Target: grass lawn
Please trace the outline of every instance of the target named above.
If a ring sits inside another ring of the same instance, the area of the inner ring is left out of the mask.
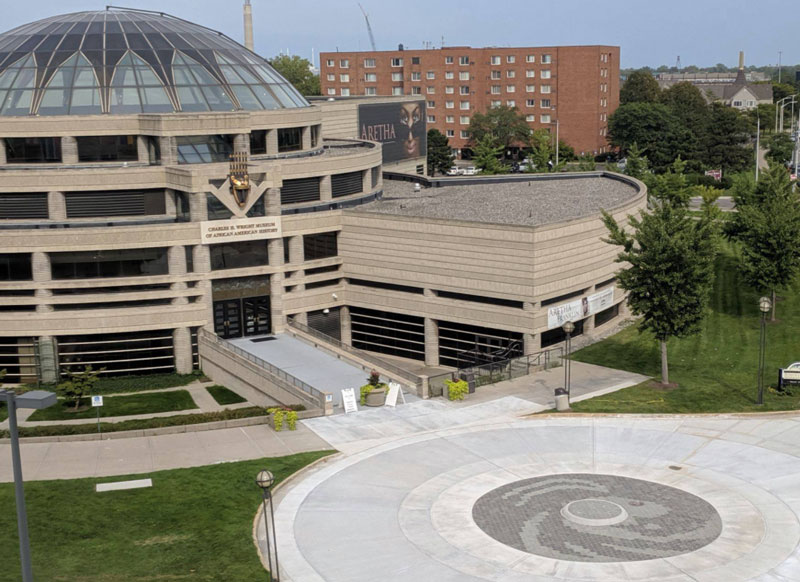
[[[253,479],[261,468],[269,468],[278,482],[329,452],[304,453],[286,457],[229,463],[196,468],[171,470],[127,477],[29,482],[25,486],[32,551],[33,571],[37,580],[95,582],[225,582],[266,580],[267,576],[259,560],[251,537],[253,520],[262,496]],[[0,551],[4,557],[0,582],[17,582],[20,578],[13,484],[0,484],[0,503],[9,510],[0,512]],[[153,488],[100,493],[93,492],[96,483],[144,477],[153,478]]]
[[[574,404],[573,409],[583,412],[674,413],[790,410],[800,408],[800,388],[795,388],[793,395],[783,396],[766,389],[764,406],[756,406],[760,321],[760,313],[757,308],[758,294],[744,286],[736,269],[737,259],[734,249],[726,245],[716,264],[716,281],[711,300],[711,310],[704,322],[700,333],[687,338],[669,340],[668,345],[670,381],[679,383],[679,387],[672,391],[662,391],[650,388],[644,384]],[[650,334],[641,334],[633,326],[605,340],[576,352],[573,356],[575,360],[622,369],[660,378],[660,355],[657,342]],[[777,386],[777,369],[800,359],[800,279],[791,288],[779,294],[783,299],[777,302],[777,323],[767,323],[766,344],[765,386]]]
[[[100,409],[100,417],[106,417],[144,414],[185,410],[198,408],[187,389],[175,391],[139,394],[127,396],[119,396],[105,397],[103,405]],[[33,421],[63,420],[96,418],[97,414],[96,409],[90,407],[90,398],[84,398],[81,403],[88,408],[83,408],[76,412],[72,412],[73,405],[62,400],[52,407],[36,411],[27,419]]]
[[[245,402],[247,400],[226,387],[218,385],[214,385],[206,388],[214,399],[219,405],[227,405]]]
[[[203,377],[201,373],[197,372],[190,374],[179,374],[173,373],[132,376],[100,377],[93,388],[93,394],[99,395],[121,393],[127,393],[148,391],[187,385]],[[45,384],[38,387],[34,384],[28,384],[27,389],[37,389],[54,390],[56,385],[52,384]]]

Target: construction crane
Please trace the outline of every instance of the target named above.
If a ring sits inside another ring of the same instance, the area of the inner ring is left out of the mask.
[[[358,5],[365,19],[367,28],[369,35],[371,46],[373,51],[377,51],[374,37],[369,20],[368,15],[361,4],[359,2]]]

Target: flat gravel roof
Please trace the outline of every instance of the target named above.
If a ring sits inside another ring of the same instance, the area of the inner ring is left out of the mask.
[[[552,179],[535,179],[498,183],[458,184],[435,188],[423,188],[421,192],[414,192],[414,183],[384,179],[384,198],[360,206],[356,211],[362,211],[407,216],[470,221],[501,224],[535,226],[564,221],[596,214],[602,209],[610,209],[629,200],[638,194],[637,188],[625,182],[597,175],[575,177]]]

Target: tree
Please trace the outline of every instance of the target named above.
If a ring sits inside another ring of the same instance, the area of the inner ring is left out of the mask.
[[[650,200],[655,200],[675,206],[687,207],[693,194],[684,173],[686,164],[679,156],[666,173],[657,175],[651,174],[644,179],[648,187],[648,196]]]
[[[636,143],[633,143],[629,149],[628,152],[624,173],[639,180],[644,180],[649,173],[648,167],[649,163],[647,157],[642,155],[641,151]]]
[[[536,172],[546,172],[550,171],[550,167],[549,163],[555,154],[551,144],[552,139],[550,134],[547,130],[541,129],[537,129],[530,134],[529,139],[529,143],[531,150],[528,156],[531,162],[527,171]]]
[[[767,141],[768,152],[766,154],[767,159],[777,164],[784,164],[790,160],[794,149],[794,143],[791,139],[790,135],[786,133],[778,133],[771,136]]]
[[[283,55],[281,54],[269,60],[270,64],[290,83],[303,95],[313,96],[314,95],[321,95],[321,90],[319,76],[314,74],[311,69],[312,65],[308,60],[296,55]]]
[[[596,165],[595,160],[593,155],[589,154],[585,154],[579,158],[578,171],[592,171],[596,170]]]
[[[427,162],[429,175],[434,176],[436,171],[445,174],[452,167],[453,157],[448,138],[437,129],[429,129],[427,136]]]
[[[732,213],[726,228],[726,234],[741,245],[741,271],[746,284],[760,292],[770,292],[773,300],[771,320],[775,321],[776,309],[775,302],[777,290],[787,287],[795,278],[800,270],[800,197],[793,189],[789,175],[784,166],[772,163],[768,171],[762,173],[757,185],[751,180],[738,179],[731,190],[737,211]]]
[[[472,141],[476,144],[483,141],[484,137],[488,135],[492,138],[494,145],[503,147],[503,153],[513,145],[523,145],[528,143],[531,130],[524,116],[514,107],[499,106],[490,108],[486,113],[477,113],[472,116],[467,132]]]
[[[638,70],[630,74],[620,90],[620,104],[639,103],[656,103],[660,97],[661,90],[657,82],[650,72],[642,70]]]
[[[506,172],[509,169],[499,161],[503,154],[503,147],[495,145],[495,141],[492,136],[487,134],[476,145],[473,158],[476,167],[484,174],[498,174]]]
[[[798,90],[791,84],[786,83],[782,83],[772,82],[773,96],[773,102],[776,103],[780,100],[791,95],[794,95]],[[788,76],[783,78],[789,78]]]
[[[610,234],[606,242],[623,247],[616,261],[630,265],[617,274],[618,284],[628,292],[628,303],[633,313],[642,317],[639,327],[640,331],[651,331],[660,344],[662,376],[661,381],[663,385],[669,384],[667,339],[688,336],[697,332],[706,312],[714,276],[713,266],[717,250],[716,224],[705,215],[695,221],[685,206],[657,200],[650,211],[642,211],[640,218],[628,216],[632,233],[622,228],[610,214],[603,212],[603,220]]]
[[[64,398],[70,402],[74,403],[74,408],[77,410],[80,406],[81,400],[89,394],[99,378],[99,373],[105,369],[94,371],[91,366],[86,366],[83,372],[73,372],[69,373],[69,379],[59,385],[59,391]]]
[[[693,138],[687,145],[688,149],[680,153],[684,159],[695,160],[701,158],[703,143],[707,134],[711,113],[707,102],[699,88],[688,82],[680,82],[663,91],[660,97],[660,102],[667,106],[676,119],[692,134]]]
[[[609,118],[609,134],[611,145],[619,147],[624,155],[628,153],[630,147],[635,143],[647,157],[654,170],[663,171],[680,155],[691,148],[692,134],[684,127],[666,105],[654,103],[631,103],[619,107]]]
[[[721,168],[729,173],[739,172],[750,168],[754,162],[754,149],[750,142],[751,137],[748,123],[746,117],[737,110],[719,103],[712,104],[708,128],[703,145],[701,160],[708,168]]]

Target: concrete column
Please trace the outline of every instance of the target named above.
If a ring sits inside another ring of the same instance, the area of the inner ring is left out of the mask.
[[[170,275],[179,276],[186,275],[187,271],[186,254],[183,246],[170,246],[168,252],[168,257],[169,271]],[[171,284],[171,290],[179,292],[184,291],[188,288],[185,281],[178,281]],[[188,298],[183,296],[173,298],[172,305],[183,305],[188,304]]]
[[[438,324],[434,319],[426,317],[424,321],[425,341],[425,364],[429,366],[439,366],[439,333]]]
[[[78,153],[77,142],[75,138],[70,136],[61,138],[62,162],[65,164],[78,164]]]
[[[283,273],[272,273],[270,276],[270,306],[272,325],[272,331],[276,334],[284,332],[286,328],[286,319],[283,307]]]
[[[284,262],[283,242],[283,238],[267,239],[268,251],[268,263],[270,266],[277,267],[283,266]]]
[[[583,330],[584,334],[589,335],[594,331],[595,327],[594,315],[584,317]]]
[[[371,177],[371,169],[366,170],[362,171],[362,193],[367,193],[372,190]]]
[[[195,273],[208,273],[211,271],[210,256],[210,251],[208,245],[199,244],[194,246],[193,251],[193,269]]]
[[[234,152],[236,153],[245,152],[249,158],[250,152],[250,138],[249,134],[237,134],[234,138],[234,144],[233,142]]]
[[[63,192],[56,191],[48,192],[48,212],[50,220],[56,220],[63,221],[67,219],[65,196]]]
[[[266,151],[267,155],[278,155],[278,129],[272,129],[267,131],[266,136]]]
[[[264,194],[265,198],[265,212],[267,216],[280,216],[281,212],[281,192],[280,188],[268,188]]]
[[[175,138],[171,136],[164,136],[159,138],[160,151],[161,155],[161,165],[173,165],[177,164],[177,144]]]
[[[352,345],[352,322],[349,307],[343,305],[340,309],[340,336],[343,343],[348,345]]]
[[[303,312],[304,313],[298,313],[293,316],[294,321],[303,325],[307,325],[308,322],[307,317],[307,313]]]
[[[208,220],[208,213],[207,194],[204,192],[194,192],[189,194],[188,192],[190,209],[190,218],[191,222],[199,222]]]
[[[42,336],[38,338],[39,350],[39,364],[40,376],[39,380],[43,383],[56,383],[59,379],[59,375],[57,367],[56,346],[54,338],[49,336]]]
[[[4,140],[0,137],[0,165],[3,165],[7,163],[6,145]]]
[[[165,215],[173,218],[177,216],[177,201],[176,197],[177,195],[175,191],[171,189],[165,189]]]
[[[137,145],[138,161],[141,163],[149,164],[150,160],[149,157],[149,153],[148,142],[146,136],[140,135],[136,137],[137,141]]]
[[[52,279],[51,264],[50,259],[48,254],[43,252],[34,252],[32,255],[32,274],[34,282],[50,282]],[[48,301],[52,296],[52,291],[46,288],[44,289],[36,289],[35,296],[40,302],[36,307],[36,312],[41,313],[53,312],[54,308]]]
[[[302,128],[302,149],[307,150],[311,149],[311,126],[306,126]]]
[[[523,355],[530,355],[535,353],[541,351],[541,335],[532,333],[523,333]]]
[[[304,261],[304,250],[303,235],[297,235],[291,237],[289,241],[290,246],[289,251],[290,265],[301,265]]]
[[[320,201],[328,201],[332,200],[332,181],[330,175],[327,175],[320,177]]]
[[[193,366],[191,339],[191,332],[189,328],[184,327],[173,330],[173,346],[176,372],[179,374],[188,374],[192,372]]]

